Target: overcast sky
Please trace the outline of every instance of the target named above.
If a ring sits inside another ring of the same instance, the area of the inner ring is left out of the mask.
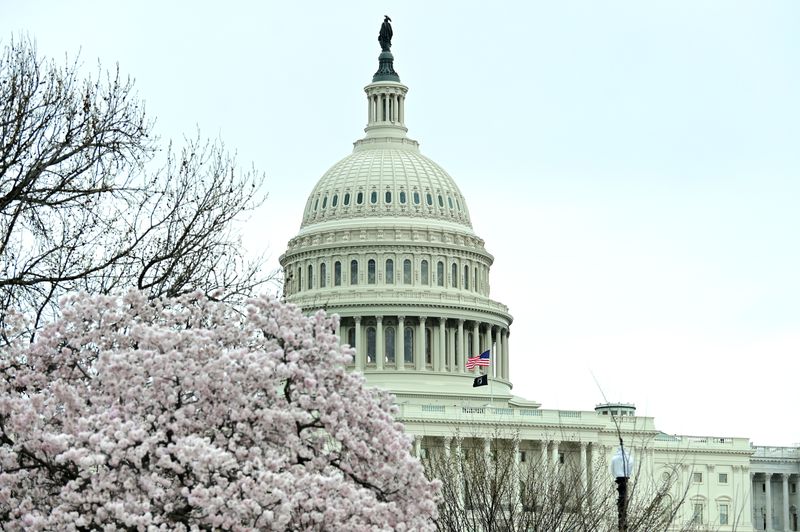
[[[800,439],[800,2],[722,0],[519,2],[412,1],[396,2],[81,2],[0,0],[0,39],[24,32],[35,38],[42,56],[79,56],[89,71],[99,63],[132,76],[161,137],[179,139],[196,131],[222,138],[245,166],[252,163],[267,174],[268,202],[245,224],[246,242],[254,254],[266,250],[273,265],[299,227],[306,196],[323,173],[351,150],[367,121],[364,88],[377,68],[377,35],[384,13],[393,18],[395,67],[409,91],[405,116],[410,136],[454,177],[468,201],[474,228],[496,260],[491,273],[492,297],[508,305],[512,314],[511,365],[514,392],[550,408],[588,410],[604,400],[592,374],[609,400],[632,402],[667,433],[749,437],[757,444],[788,445]]]

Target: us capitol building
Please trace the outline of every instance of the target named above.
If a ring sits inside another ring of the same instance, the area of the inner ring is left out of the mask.
[[[368,119],[364,137],[356,141],[352,153],[333,165],[317,182],[306,201],[300,229],[279,260],[285,272],[285,299],[311,312],[319,308],[341,315],[339,338],[355,348],[354,370],[364,374],[368,383],[394,392],[406,431],[414,436],[417,455],[435,447],[451,449],[459,435],[506,435],[515,442],[517,458],[579,465],[586,481],[595,464],[607,461],[616,449],[617,433],[612,417],[618,421],[627,446],[631,447],[642,473],[654,479],[677,472],[679,490],[689,488],[678,521],[693,521],[716,530],[797,530],[800,504],[800,448],[753,447],[747,438],[676,436],[657,431],[652,417],[636,416],[633,404],[605,404],[588,411],[549,410],[512,394],[510,330],[513,318],[505,305],[490,298],[490,270],[494,259],[472,227],[467,202],[454,180],[444,169],[420,152],[419,143],[406,135],[406,98],[408,90],[394,69],[389,21],[381,28],[379,67],[365,91]],[[471,387],[479,371],[465,369],[466,358],[491,350],[488,386]]]

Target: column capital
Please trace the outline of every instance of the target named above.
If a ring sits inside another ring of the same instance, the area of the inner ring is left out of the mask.
[[[424,322],[428,319],[427,318],[426,316],[419,316],[418,318],[421,323],[426,323]]]
[[[377,323],[381,323],[383,319],[383,316],[381,315],[377,315],[376,318]]]
[[[360,316],[356,316],[355,315],[354,320],[356,324],[360,324],[362,317]]]
[[[464,326],[463,325],[465,321],[465,319],[461,318],[458,319],[458,323],[460,326]]]
[[[440,324],[444,324],[446,322],[447,318],[445,317],[438,317]]]
[[[397,318],[399,322],[401,322],[405,320],[405,316],[403,315],[398,315]]]

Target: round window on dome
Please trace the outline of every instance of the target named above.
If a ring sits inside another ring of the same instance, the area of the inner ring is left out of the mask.
[[[420,197],[419,193],[415,191],[413,194],[414,203],[417,204],[421,203],[420,202]]]
[[[371,204],[376,204],[378,200],[378,195],[376,191],[372,191],[370,196],[370,200]]]
[[[440,208],[443,208],[444,206],[443,197],[440,195],[438,195],[438,203]]]
[[[343,205],[345,206],[349,206],[350,202],[350,193],[348,192],[349,193],[345,193],[343,200]]]
[[[429,193],[426,194],[426,199],[427,205],[432,206],[433,204],[433,202],[432,195]],[[324,209],[324,204],[323,207]]]
[[[392,194],[390,191],[386,191],[385,194],[385,203],[390,204],[392,201]]]
[[[326,195],[323,199],[322,205],[322,209],[325,209],[327,204],[327,197]]]
[[[338,203],[338,194],[336,194],[332,197],[332,201],[331,203],[332,207],[336,207]]]
[[[356,197],[356,204],[361,205],[363,202],[363,192],[358,192],[357,196]]]
[[[399,200],[401,204],[405,204],[406,202],[406,195],[405,191],[400,191],[399,196]]]

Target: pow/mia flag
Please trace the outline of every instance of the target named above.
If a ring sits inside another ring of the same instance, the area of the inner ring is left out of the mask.
[[[476,387],[488,385],[488,374],[484,374],[474,378],[473,385],[473,387]]]

